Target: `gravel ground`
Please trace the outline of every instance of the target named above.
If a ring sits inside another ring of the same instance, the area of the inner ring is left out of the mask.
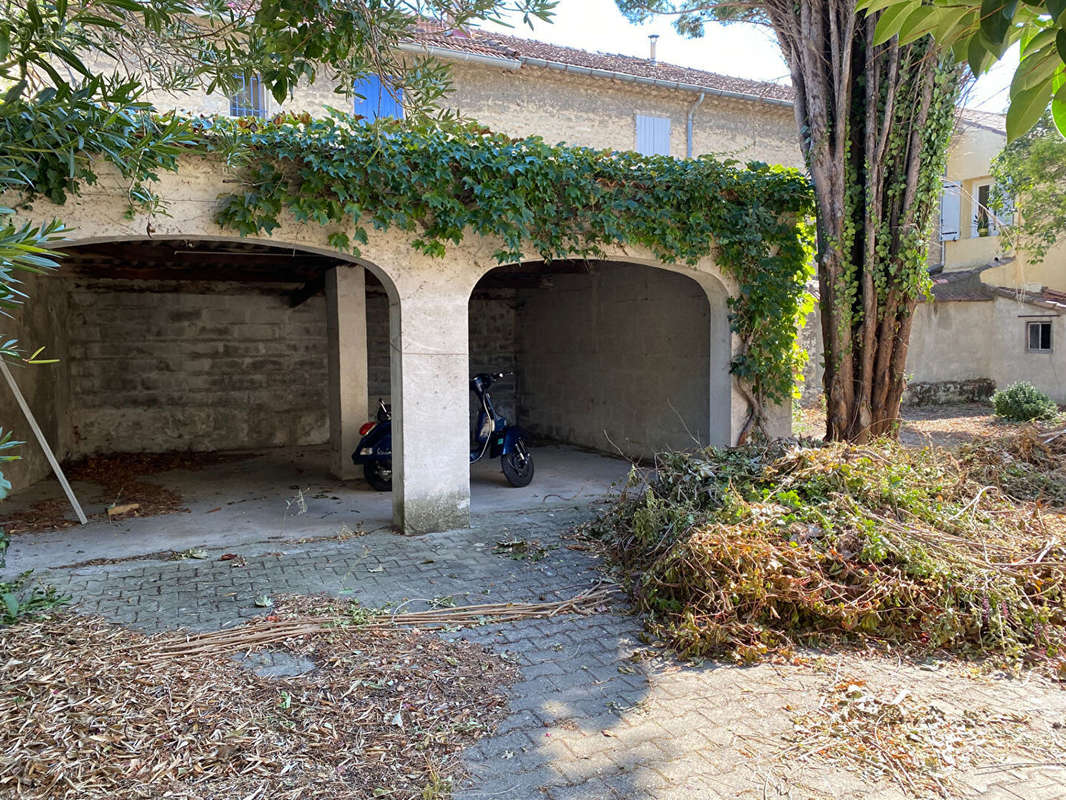
[[[1001,436],[1018,429],[1019,424],[1003,421],[995,416],[991,404],[983,403],[969,403],[937,406],[905,407],[902,412],[904,422],[899,438],[906,445],[921,446],[928,444],[952,447],[971,441],[976,438]],[[823,435],[825,426],[825,411],[820,407],[802,408],[794,422],[795,434],[819,438]]]

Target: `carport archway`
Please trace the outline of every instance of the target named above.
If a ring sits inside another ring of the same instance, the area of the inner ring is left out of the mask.
[[[514,370],[514,382],[500,386],[497,401],[506,414],[544,441],[561,442],[632,458],[649,458],[659,451],[730,443],[731,379],[728,372],[729,332],[723,292],[710,292],[698,281],[680,272],[620,261],[559,261],[548,264],[537,262],[498,268],[487,273],[472,291],[470,303],[470,371]]]
[[[60,272],[47,280],[63,287],[65,350],[58,369],[65,372],[66,392],[57,395],[59,425],[52,437],[61,453],[73,458],[104,452],[224,451],[331,444],[329,470],[342,477],[360,424],[366,419],[370,391],[387,395],[389,386],[368,385],[367,334],[388,339],[388,291],[375,277],[343,257],[293,247],[214,238],[170,238],[78,243],[67,245]],[[367,327],[366,295],[381,299],[374,323],[380,330]],[[388,363],[375,365],[375,378],[388,374]]]

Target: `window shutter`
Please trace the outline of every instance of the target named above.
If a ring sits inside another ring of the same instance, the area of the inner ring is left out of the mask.
[[[390,92],[385,82],[378,75],[368,75],[356,81],[353,86],[353,90],[356,96],[353,109],[354,113],[372,121],[380,117],[389,117],[400,118],[404,116],[402,104],[402,95],[398,89]]]
[[[262,82],[258,75],[245,76],[237,75],[239,87],[238,92],[230,97],[230,115],[235,117],[250,116],[261,118],[266,117],[266,105]]]
[[[961,188],[958,182],[944,181],[944,186],[941,197],[940,222],[940,241],[954,241],[960,239],[961,205]]]
[[[670,138],[671,122],[670,118],[645,116],[637,114],[636,119],[636,151],[643,155],[670,155]]]

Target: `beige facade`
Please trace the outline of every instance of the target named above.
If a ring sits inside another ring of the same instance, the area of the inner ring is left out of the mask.
[[[949,271],[983,268],[982,279],[987,285],[1039,292],[1043,287],[1066,292],[1066,242],[1061,242],[1050,250],[1043,262],[1035,263],[1012,251],[994,226],[987,234],[978,225],[979,212],[978,201],[982,188],[992,186],[991,163],[1006,144],[1006,133],[983,126],[964,123],[953,139],[946,172],[946,181],[959,186],[959,238],[943,241],[941,253],[931,252],[931,261]]]
[[[666,118],[670,121],[670,154],[683,159],[686,155],[689,113],[692,117],[692,155],[711,154],[745,162],[753,160],[802,168],[792,107],[785,104],[723,96],[713,92],[642,84],[542,67],[510,67],[459,61],[450,63],[454,83],[446,105],[465,117],[512,136],[539,135],[547,141],[601,149],[636,150],[636,115]],[[303,83],[283,105],[267,95],[262,96],[265,117],[289,110],[323,117],[329,107],[350,111],[354,100],[334,92],[324,81],[321,88]],[[230,113],[230,99],[223,94],[154,94],[149,97],[158,109],[209,115]]]

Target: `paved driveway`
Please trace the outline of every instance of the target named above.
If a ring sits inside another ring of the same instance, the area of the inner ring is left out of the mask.
[[[455,793],[459,800],[515,799],[702,798],[901,798],[907,796],[885,780],[866,781],[840,768],[782,756],[791,727],[790,712],[817,707],[825,688],[849,674],[890,691],[896,686],[945,703],[965,703],[970,709],[1011,709],[1027,716],[1034,736],[1054,737],[1066,720],[1066,692],[1039,679],[1011,680],[972,676],[951,664],[931,669],[853,655],[831,655],[784,666],[681,665],[664,658],[644,659],[639,622],[621,604],[600,614],[481,627],[458,633],[514,656],[523,678],[511,690],[511,713],[498,730],[466,753],[471,779]],[[450,596],[458,603],[569,597],[600,578],[598,561],[563,532],[591,512],[572,505],[538,511],[477,516],[474,529],[410,538],[381,531],[349,539],[280,544],[271,540],[232,548],[243,558],[219,561],[226,548],[208,548],[203,559],[140,561],[51,570],[45,578],[73,597],[81,609],[150,631],[185,626],[204,630],[233,625],[261,612],[254,600],[263,594],[320,592],[355,598],[367,606]],[[1066,771],[1047,766],[1023,767],[1001,766],[1017,760],[1005,754],[993,770],[968,772],[963,797],[1039,800],[1066,797]],[[547,548],[541,560],[517,559],[496,551],[495,543],[517,537]]]

